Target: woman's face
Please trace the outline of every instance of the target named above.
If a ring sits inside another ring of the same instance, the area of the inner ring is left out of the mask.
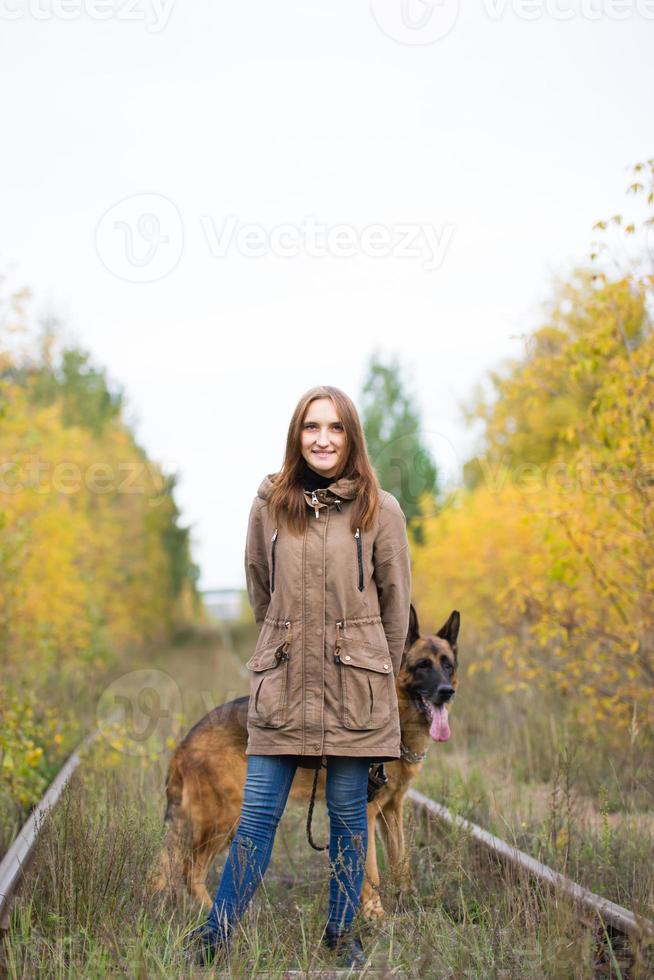
[[[331,398],[315,398],[309,405],[303,421],[301,440],[301,452],[307,463],[315,470],[328,477],[336,476],[344,466],[346,455],[346,435]]]

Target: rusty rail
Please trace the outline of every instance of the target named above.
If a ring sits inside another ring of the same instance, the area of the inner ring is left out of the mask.
[[[9,926],[9,911],[14,894],[28,865],[44,821],[47,815],[56,804],[74,772],[80,763],[82,750],[93,742],[104,731],[101,725],[83,740],[66,761],[22,827],[0,863],[0,930],[6,930]],[[122,716],[122,712],[118,709],[102,725],[111,724]]]
[[[447,808],[414,789],[409,789],[407,796],[418,812],[449,826],[458,828],[487,850],[533,877],[564,894],[619,932],[632,937],[654,936],[654,923],[587,889],[529,855],[471,822],[453,813]],[[67,760],[39,803],[30,815],[0,863],[0,929],[8,928],[10,907],[14,894],[28,864],[46,816],[56,803],[81,760],[80,752],[103,732],[102,725],[83,740]],[[117,710],[104,724],[115,722],[121,713]]]
[[[529,855],[462,817],[452,814],[450,810],[414,789],[409,789],[407,796],[418,810],[443,823],[469,834],[475,841],[513,866],[524,870],[531,876],[565,894],[588,911],[599,916],[604,922],[623,934],[634,937],[654,935],[654,923],[587,889]]]

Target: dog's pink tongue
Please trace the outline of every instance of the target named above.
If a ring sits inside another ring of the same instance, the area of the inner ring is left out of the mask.
[[[431,705],[431,722],[429,732],[432,739],[436,741],[445,741],[449,739],[451,734],[448,721],[448,716],[447,711],[444,705],[438,707]]]

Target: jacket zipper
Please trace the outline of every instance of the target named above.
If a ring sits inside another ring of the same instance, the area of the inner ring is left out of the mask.
[[[358,587],[359,591],[363,591],[364,587],[363,565],[362,558],[362,549],[360,529],[357,527],[355,534],[355,536],[357,547],[358,571]]]
[[[319,501],[315,492],[316,491],[312,491],[312,504],[314,508],[315,514],[315,518],[318,519],[319,517]],[[339,512],[342,512],[341,501],[340,499],[335,498],[334,501],[336,507]]]
[[[275,528],[272,538],[271,567],[272,565],[271,576],[271,592],[274,592],[275,584],[275,556],[276,542],[279,529]]]

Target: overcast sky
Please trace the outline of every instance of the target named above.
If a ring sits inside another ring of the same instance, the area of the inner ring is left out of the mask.
[[[371,350],[399,356],[417,393],[427,442],[452,479],[474,444],[459,411],[476,381],[520,348],[519,335],[537,325],[553,279],[587,257],[594,222],[623,208],[628,166],[653,154],[654,0],[440,0],[403,0],[218,3],[212,0],[0,0],[0,131],[2,142],[0,270],[34,290],[36,312],[55,312],[114,382],[124,387],[138,439],[166,470],[180,473],[179,500],[205,587],[241,586],[247,514],[262,476],[279,469],[289,417],[301,393],[318,382],[338,385],[357,401]]]

